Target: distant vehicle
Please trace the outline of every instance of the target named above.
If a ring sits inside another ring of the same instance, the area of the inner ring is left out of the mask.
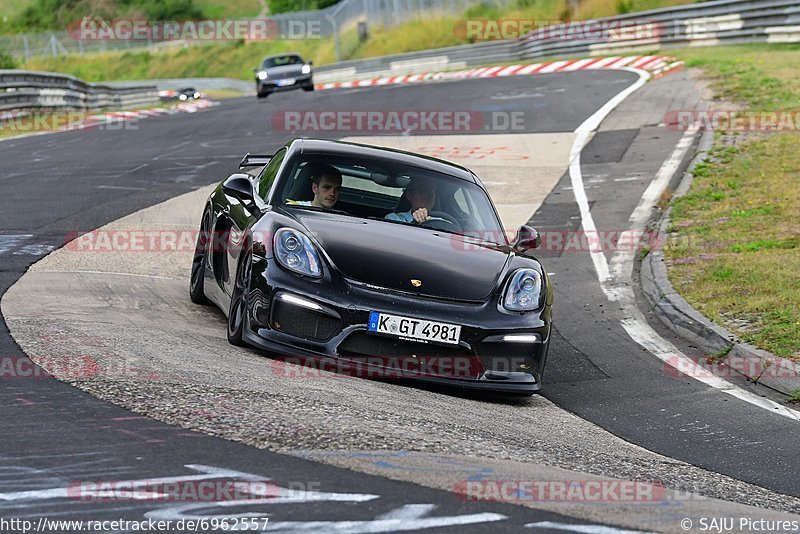
[[[258,98],[264,98],[274,92],[301,88],[306,91],[314,91],[312,62],[305,62],[298,54],[285,54],[265,57],[260,67],[254,69],[257,94]]]
[[[199,99],[204,95],[192,87],[188,87],[177,90],[163,90],[158,93],[160,100],[165,101],[177,100],[184,101],[195,100]]]
[[[188,87],[189,88],[184,88],[177,91],[176,96],[177,99],[183,101],[201,99],[202,94],[194,88]]]

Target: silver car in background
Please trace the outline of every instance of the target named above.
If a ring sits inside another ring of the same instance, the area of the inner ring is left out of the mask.
[[[301,88],[306,91],[314,91],[313,79],[312,62],[306,62],[298,54],[284,54],[268,56],[263,59],[260,67],[254,69],[257,95],[259,98],[263,98],[274,92]]]

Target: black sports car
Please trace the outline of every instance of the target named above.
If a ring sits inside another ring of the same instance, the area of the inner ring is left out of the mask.
[[[332,141],[295,139],[270,156],[246,155],[239,166],[250,171],[231,175],[214,190],[205,207],[191,273],[190,296],[195,303],[213,302],[228,315],[228,341],[311,362],[328,362],[326,367],[378,378],[407,378],[527,396],[539,390],[550,341],[552,289],[543,266],[527,252],[542,242],[536,230],[523,225],[512,243],[507,240],[494,206],[480,180],[468,169],[433,158],[390,149]],[[431,203],[426,216],[418,223],[410,201],[419,202],[420,187]]]

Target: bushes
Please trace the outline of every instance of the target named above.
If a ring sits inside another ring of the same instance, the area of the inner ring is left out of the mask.
[[[9,54],[3,50],[0,50],[0,69],[14,69],[19,68],[14,58]]]
[[[37,0],[27,7],[9,24],[14,31],[23,32],[49,30],[62,30],[85,17],[108,20],[127,17],[146,18],[150,20],[188,20],[204,18],[203,10],[191,0],[110,0],[99,2],[95,0]]]

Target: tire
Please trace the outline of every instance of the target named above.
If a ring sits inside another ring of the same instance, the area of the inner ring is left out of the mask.
[[[245,326],[247,309],[246,294],[249,285],[249,281],[252,264],[251,257],[251,253],[248,249],[240,259],[237,269],[236,277],[230,303],[228,317],[227,340],[233,345],[243,347],[248,345],[243,339],[243,334]]]
[[[206,305],[209,303],[204,292],[204,277],[205,273],[206,257],[210,235],[211,219],[211,213],[208,208],[204,212],[202,219],[192,263],[189,292],[191,301],[196,304],[201,305]]]
[[[310,84],[302,86],[303,90],[309,92],[314,91],[314,86],[313,84]]]
[[[267,97],[270,93],[269,91],[257,91],[257,98],[262,99]]]

